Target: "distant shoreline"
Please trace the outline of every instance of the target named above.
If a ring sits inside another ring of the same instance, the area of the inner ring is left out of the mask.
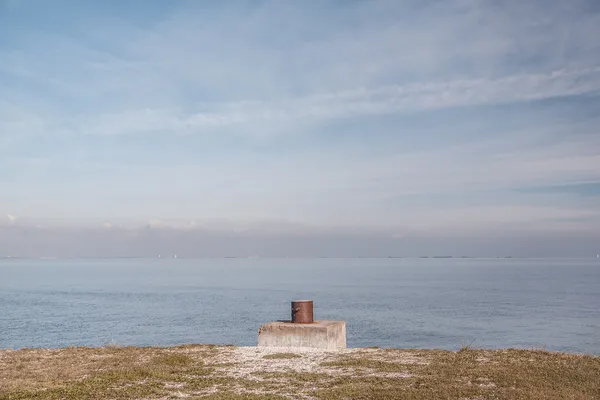
[[[227,256],[211,257],[189,256],[168,257],[138,256],[79,256],[65,257],[43,256],[36,257],[16,256],[0,256],[0,260],[118,260],[129,259],[152,260],[194,260],[207,259],[211,260],[216,259],[220,260],[225,259],[262,259],[266,260],[273,259],[275,260],[296,259],[374,259],[378,260],[385,259],[404,259],[408,260],[431,259],[445,259],[462,260],[466,259],[479,260],[507,259],[522,260],[596,260],[597,256],[577,257],[543,257],[545,256],[533,257],[505,256],[358,256],[354,257],[320,256],[311,257],[291,256],[287,257],[279,256]]]

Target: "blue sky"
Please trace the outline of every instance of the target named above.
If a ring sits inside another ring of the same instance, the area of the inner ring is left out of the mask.
[[[0,253],[31,252],[87,254],[91,244],[47,246],[48,238],[60,231],[94,230],[105,242],[152,229],[192,247],[201,232],[222,244],[225,253],[230,239],[215,239],[224,232],[260,242],[260,249],[268,254],[273,234],[310,239],[338,246],[352,234],[352,240],[377,243],[365,253],[411,252],[397,242],[414,240],[412,248],[450,250],[439,246],[440,237],[452,239],[461,252],[484,254],[471,238],[489,238],[488,252],[509,252],[527,238],[540,242],[538,253],[555,248],[556,237],[573,241],[576,251],[600,252],[600,5],[595,0],[560,2],[532,1],[234,1],[225,3],[196,1],[82,1],[0,0],[0,240]],[[16,230],[38,237],[40,250],[26,249]],[[140,242],[138,253],[154,246]]]

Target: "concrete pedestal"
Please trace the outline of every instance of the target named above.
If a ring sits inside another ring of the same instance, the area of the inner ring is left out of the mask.
[[[258,347],[305,347],[334,350],[335,349],[346,349],[346,325],[344,321],[316,321],[312,323],[305,324],[286,322],[272,322],[262,325],[258,331]]]

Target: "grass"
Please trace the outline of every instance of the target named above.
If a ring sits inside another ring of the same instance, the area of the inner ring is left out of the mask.
[[[406,399],[531,399],[600,399],[600,359],[596,357],[551,353],[543,351],[513,350],[499,351],[487,351],[464,348],[457,352],[434,352],[428,359],[429,363],[411,364],[362,358],[344,358],[336,362],[328,362],[326,366],[336,366],[340,368],[359,368],[382,372],[407,372],[405,379],[393,379],[382,377],[367,377],[359,379],[348,379],[344,382],[338,382],[335,387],[319,391],[317,397],[325,399],[368,399],[372,398],[389,399],[399,398]]]
[[[236,348],[229,346],[182,346],[167,348],[110,346],[103,348],[69,348],[53,350],[27,349],[14,351],[0,350],[0,400],[119,399],[168,399],[182,397],[190,399],[276,400],[285,399],[433,399],[523,399],[573,399],[582,400],[600,399],[600,357],[547,352],[540,350],[479,350],[466,346],[457,352],[431,350],[358,349],[336,353],[267,353],[251,348]]]
[[[286,359],[301,358],[301,356],[297,354],[293,353],[274,353],[276,354],[271,354],[263,356],[263,359],[267,359],[271,360],[278,359]]]

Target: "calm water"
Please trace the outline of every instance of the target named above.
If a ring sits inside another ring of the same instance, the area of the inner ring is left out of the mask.
[[[0,348],[59,347],[74,345],[100,346],[111,343],[123,345],[170,345],[188,343],[255,345],[257,328],[266,321],[289,318],[289,300],[296,298],[309,298],[315,300],[315,317],[319,319],[342,319],[347,321],[348,345],[354,348],[365,346],[456,349],[465,344],[488,348],[519,347],[600,354],[600,263],[596,260],[442,259],[303,259],[137,260],[0,260]]]

